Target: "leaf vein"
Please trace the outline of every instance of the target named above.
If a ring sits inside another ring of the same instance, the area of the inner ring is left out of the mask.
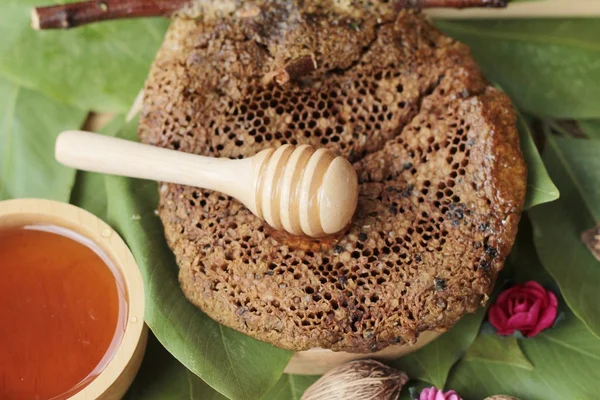
[[[554,343],[570,350],[586,356],[594,359],[600,361],[600,356],[598,356],[587,351],[581,349],[577,347],[558,339],[554,338],[553,337],[549,335],[545,335],[544,337],[545,339]]]
[[[223,331],[223,327],[220,323],[218,325],[220,332],[221,339],[223,344],[224,350],[227,356],[228,361],[234,378],[237,383],[238,387],[243,387],[234,369],[234,365],[232,361],[229,349],[225,340],[225,336]]]
[[[288,374],[287,375],[288,381],[289,383],[292,396],[293,400],[299,400],[299,399],[296,395],[296,389],[295,385],[293,381],[292,375]]]

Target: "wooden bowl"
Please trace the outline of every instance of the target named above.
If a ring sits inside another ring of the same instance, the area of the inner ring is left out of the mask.
[[[127,321],[122,340],[112,359],[103,371],[85,387],[69,398],[73,400],[120,399],[128,389],[139,369],[145,351],[147,338],[147,328],[144,322],[145,299],[142,279],[134,258],[125,243],[111,227],[87,211],[66,203],[37,199],[18,199],[0,202],[0,228],[28,224],[48,224],[67,228],[93,241],[111,260],[121,273],[126,290],[127,302]]]
[[[429,343],[438,337],[442,333],[431,331],[427,331],[422,333],[416,343],[412,346],[404,345],[390,346],[378,352],[365,354],[361,353],[336,352],[325,349],[313,349],[306,351],[298,352],[293,355],[285,370],[285,373],[307,375],[320,375],[341,364],[355,360],[366,359],[390,360],[399,358],[417,350]]]

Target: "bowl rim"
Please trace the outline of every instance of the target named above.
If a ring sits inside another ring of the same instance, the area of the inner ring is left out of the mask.
[[[7,226],[16,226],[28,223],[47,223],[66,228],[74,231],[93,241],[111,260],[122,276],[127,296],[127,319],[122,339],[111,360],[101,372],[86,386],[67,399],[74,400],[84,400],[101,398],[117,382],[137,351],[140,341],[144,340],[145,324],[144,325],[145,300],[143,282],[138,266],[130,250],[120,236],[108,224],[89,212],[72,204],[52,200],[28,198],[0,201],[0,228]]]

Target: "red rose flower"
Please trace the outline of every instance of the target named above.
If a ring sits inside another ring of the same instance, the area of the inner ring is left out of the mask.
[[[496,329],[499,335],[511,335],[518,329],[525,337],[531,337],[552,326],[556,318],[558,302],[554,293],[545,289],[538,283],[534,281],[529,281],[521,285],[516,285],[503,291],[498,297],[496,301],[490,308],[488,316],[490,322]]]

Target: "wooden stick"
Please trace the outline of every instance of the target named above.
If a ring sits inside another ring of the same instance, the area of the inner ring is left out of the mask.
[[[463,10],[455,10],[444,8],[440,8],[428,9],[423,11],[432,18],[443,19],[493,19],[508,18],[512,19],[527,18],[583,18],[600,17],[600,1],[596,0],[544,0],[542,1],[510,2],[506,8],[496,9],[490,9],[474,8]]]
[[[457,9],[482,7],[487,8],[502,8],[507,6],[508,0],[397,0],[394,6],[398,9],[411,8],[423,9],[430,8],[455,8]]]
[[[33,28],[37,30],[48,29],[67,29],[99,21],[143,17],[168,16],[184,7],[191,0],[91,0],[89,1],[34,8],[31,15],[31,23]]]
[[[426,13],[434,18],[462,19],[505,18],[547,18],[596,17],[600,16],[600,0],[552,0],[521,2],[512,2],[506,7],[507,0],[397,0],[396,8],[424,8]],[[100,21],[115,19],[160,16],[169,16],[185,7],[191,0],[93,0],[84,2],[36,8],[32,10],[32,26],[36,29],[65,29]],[[450,8],[465,8],[469,10],[458,10]],[[491,7],[496,9],[484,9]]]
[[[297,235],[320,237],[340,232],[349,224],[356,210],[358,198],[358,179],[353,166],[345,159],[323,148],[315,149],[307,145],[298,146],[284,145],[276,149],[266,149],[251,157],[243,159],[216,158],[196,155],[82,131],[65,131],[58,136],[55,149],[55,158],[64,165],[89,171],[188,185],[217,191],[236,198],[273,228]]]
[[[187,5],[192,0],[91,0],[87,1],[35,8],[32,10],[31,21],[32,27],[37,30],[48,29],[67,29],[95,22],[118,19],[142,17],[169,16]],[[444,7],[456,8],[479,7],[505,7],[507,0],[397,0],[396,4],[397,8],[421,8]]]

